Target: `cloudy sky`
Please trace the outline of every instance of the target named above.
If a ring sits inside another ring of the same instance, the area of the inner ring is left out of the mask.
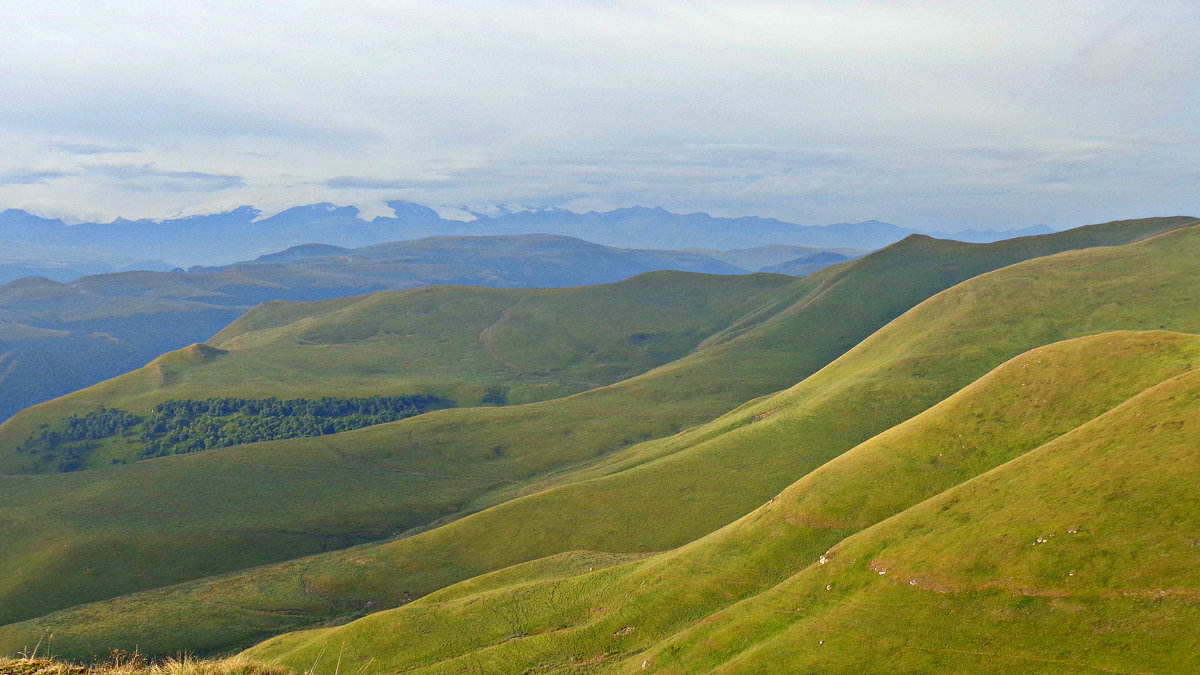
[[[1200,47],[1200,3],[1188,1],[885,2],[731,1],[313,0],[303,3],[165,0],[43,1],[0,4],[5,37],[0,59],[0,206],[73,219],[156,217],[218,211],[248,203],[270,211],[318,200],[357,205],[374,215],[392,198],[450,207],[516,204],[605,209],[638,204],[726,215],[764,215],[809,225],[875,219],[926,228],[1066,226],[1144,215],[1200,214]]]

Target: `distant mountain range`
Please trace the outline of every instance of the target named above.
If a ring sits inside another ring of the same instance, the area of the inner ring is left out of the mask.
[[[83,276],[137,270],[170,270],[173,266],[165,262],[132,255],[61,246],[49,246],[36,243],[0,239],[0,284],[28,276],[38,276],[60,281],[69,281]]]
[[[116,220],[110,223],[83,223],[72,225],[13,209],[0,212],[0,241],[70,249],[69,259],[84,259],[126,270],[129,257],[148,261],[146,269],[160,269],[166,261],[179,266],[226,264],[298,245],[319,243],[350,248],[434,236],[480,236],[530,234],[556,234],[575,237],[609,246],[657,249],[705,248],[723,250],[783,244],[825,249],[878,249],[917,232],[972,242],[989,242],[1007,238],[1052,232],[1045,226],[1006,231],[923,232],[873,220],[824,226],[803,226],[774,219],[754,217],[722,218],[702,213],[678,214],[659,208],[633,207],[604,212],[577,213],[556,208],[488,215],[473,212],[474,220],[467,222],[444,218],[432,209],[414,203],[395,201],[388,203],[395,216],[363,219],[358,208],[325,203],[300,206],[266,217],[259,210],[247,205],[224,213],[159,220]],[[62,274],[54,274],[52,265],[44,276],[66,281]],[[0,280],[7,260],[0,256]]]

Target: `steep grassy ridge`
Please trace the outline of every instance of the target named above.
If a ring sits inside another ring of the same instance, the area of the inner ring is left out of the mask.
[[[67,568],[49,569],[34,562],[10,587],[11,608],[37,608],[141,585],[209,569],[213,572],[246,565],[247,558],[295,555],[293,546],[342,544],[348,532],[377,536],[379,524],[392,528],[411,526],[433,512],[451,513],[471,504],[463,496],[489,494],[487,501],[516,493],[511,490],[489,490],[514,473],[525,476],[611,446],[619,422],[617,441],[630,437],[632,424],[640,424],[644,434],[661,435],[662,425],[649,414],[693,414],[705,394],[741,392],[760,383],[748,375],[780,376],[781,363],[806,368],[819,357],[803,350],[797,358],[781,359],[780,351],[793,352],[796,339],[835,352],[852,335],[845,322],[818,322],[811,319],[845,315],[844,304],[872,288],[859,319],[894,312],[902,297],[1005,256],[988,256],[992,246],[1005,255],[1015,255],[1014,243],[987,246],[939,245],[933,239],[917,238],[861,261],[858,276],[839,269],[810,281],[816,288],[790,311],[759,317],[762,327],[727,331],[691,357],[619,386],[571,398],[574,414],[551,403],[486,412],[492,417],[477,417],[482,411],[446,411],[411,422],[424,425],[424,435],[407,434],[412,454],[397,452],[395,432],[388,426],[311,444],[291,443],[280,449],[289,459],[274,459],[265,447],[222,450],[207,458],[174,458],[198,464],[147,462],[145,472],[109,473],[103,479],[73,476],[70,488],[42,483],[16,503],[45,502],[37,494],[64,492],[53,513],[23,509],[22,518],[41,520],[41,527],[25,527],[23,531],[55,531],[73,512],[114,513],[101,527],[92,527],[86,540],[70,528],[54,539],[74,554],[65,557],[52,546],[46,555]],[[691,453],[695,460],[666,462],[666,479],[655,478],[657,467],[604,483],[585,483],[581,491],[551,491],[544,497],[516,503],[518,511],[528,508],[564,537],[547,537],[515,525],[501,508],[488,519],[463,521],[480,536],[478,545],[463,549],[454,529],[405,540],[385,549],[377,567],[348,562],[344,554],[329,568],[318,562],[320,593],[313,593],[286,576],[257,599],[246,595],[213,604],[210,626],[222,626],[187,645],[210,647],[262,631],[264,620],[272,630],[314,617],[395,603],[474,574],[559,550],[578,548],[650,549],[679,544],[734,518],[818,462],[809,455],[798,461],[787,457],[791,450],[782,448],[762,467],[737,454],[723,453],[730,461],[707,467],[704,453]],[[205,489],[210,495],[244,494],[245,503],[201,501],[210,508],[195,514],[173,499],[170,518],[146,524],[137,513],[162,513],[163,485],[175,485],[193,471],[209,471],[210,459],[218,462]],[[640,533],[632,534],[623,522],[650,510],[660,487],[680,483],[671,489],[690,492],[692,500]],[[1069,233],[1068,241],[1134,238],[1165,225],[1160,221],[1100,225],[1090,233]],[[114,567],[114,561],[96,555],[98,540],[138,542],[126,560],[166,552],[154,565]],[[604,473],[663,454],[680,443],[677,439],[662,446],[641,447],[594,471]],[[836,417],[826,421],[830,428],[846,427],[830,438],[829,445],[848,447],[870,434],[870,424],[856,426]],[[708,488],[721,469],[754,470],[757,477],[742,486],[732,483],[708,496],[693,486]],[[397,482],[412,485],[418,479],[431,496],[397,510],[384,505],[395,498]],[[504,448],[510,433],[514,446],[535,449],[539,443],[552,443],[558,455],[526,453],[496,463],[493,449]],[[562,525],[564,510],[592,500],[589,491],[612,492],[603,513],[585,510]],[[355,459],[357,468],[391,467],[385,479],[364,486],[356,473],[329,469],[346,466],[347,459]],[[76,577],[77,585],[62,585],[58,575],[80,564],[110,572],[99,580]],[[304,496],[305,515],[299,533],[287,515],[294,502],[279,492],[283,484]],[[250,622],[231,621],[241,607],[281,607],[285,613]],[[485,462],[470,465],[480,472],[457,480],[429,469],[478,461],[481,454]],[[137,499],[117,510],[101,506],[120,485]],[[143,623],[148,639],[168,631],[158,616]],[[1025,252],[1044,250],[1051,238],[1025,240]],[[745,420],[736,416],[698,434],[709,437],[724,424],[743,425]],[[117,622],[144,621],[146,614],[106,618]],[[806,317],[820,329],[796,336]],[[355,494],[355,503],[346,505],[337,495]],[[928,277],[912,273],[912,267],[933,270]],[[618,411],[638,410],[636,423]],[[244,540],[271,543],[257,546],[235,545]],[[31,560],[27,550],[19,550],[15,560]],[[217,596],[237,585],[221,583]],[[216,543],[224,538],[233,543],[232,550]],[[928,387],[921,387],[927,401],[934,401]],[[407,569],[407,574],[385,573],[389,569]],[[185,633],[206,622],[181,627]],[[563,447],[577,451],[563,459]],[[97,630],[96,640],[110,639]],[[870,422],[887,426],[887,418]],[[304,483],[291,477],[304,473]]]
[[[464,578],[537,557],[573,549],[648,551],[681,545],[737,518],[824,462],[931,405],[1013,354],[1055,339],[1123,327],[1158,328],[1164,315],[1173,326],[1200,331],[1200,313],[1191,281],[1197,273],[1194,257],[1186,253],[1200,234],[1193,229],[1134,246],[1097,250],[1034,261],[967,283],[925,304],[834,364],[787,392],[754,402],[714,422],[669,439],[642,444],[528,485],[477,491],[475,501],[459,502],[468,509],[524,493],[526,497],[400,541],[264,568],[236,576],[137,595],[79,609],[11,629],[15,641],[53,626],[62,644],[76,644],[82,650],[135,640],[144,649],[212,649],[314,620],[396,604]],[[721,392],[752,390],[751,372],[768,382],[807,354],[795,345],[836,345],[844,333],[827,330],[800,331],[803,319],[844,315],[845,301],[873,284],[875,292],[864,306],[876,309],[888,292],[913,292],[888,276],[919,277],[913,270],[931,267],[938,273],[987,247],[949,246],[952,258],[932,240],[918,239],[856,262],[870,281],[859,281],[841,269],[801,283],[820,283],[803,301],[755,326],[713,341],[689,357],[623,383],[559,401],[488,411],[446,411],[346,435],[356,445],[340,444],[329,455],[308,455],[305,491],[317,484],[329,500],[305,500],[305,519],[331,531],[349,518],[335,494],[355,495],[356,525],[384,513],[387,489],[377,498],[372,485],[340,486],[331,469],[350,456],[365,464],[426,471],[440,460],[472,467],[473,477],[500,480],[517,465],[530,477],[549,470],[567,449],[575,461],[612,447],[611,438],[628,438],[633,424],[654,433],[652,414],[682,414],[680,408]],[[222,471],[208,489],[259,492],[252,484],[277,469],[273,446],[256,446],[142,464],[144,479],[170,484],[222,457],[257,465],[254,476],[239,484]],[[287,480],[271,485],[274,503],[263,522],[287,519]],[[506,447],[523,449],[499,462],[483,460],[499,440]],[[243,517],[232,509],[206,513],[210,524]],[[825,547],[850,531],[813,535]],[[177,561],[191,545],[190,536],[178,538]],[[103,504],[109,497],[92,495],[74,504]],[[534,453],[540,442],[555,447],[556,454]],[[113,526],[113,537],[133,526],[131,522]],[[940,322],[955,331],[930,330]],[[79,598],[93,588],[72,589]],[[154,495],[138,506],[153,507]]]
[[[1120,325],[1122,306],[1130,308],[1126,321],[1156,325],[1166,316],[1168,322],[1196,324],[1196,311],[1188,308],[1197,272],[1193,254],[1198,233],[1193,232],[1169,237],[1124,251],[1097,251],[1028,263],[972,282],[940,296],[876,336],[822,374],[833,376],[848,375],[842,368],[856,356],[877,355],[891,344],[920,355],[904,334],[904,325],[930,347],[949,334],[937,330],[938,325],[953,325],[959,333],[935,350],[943,361],[970,364],[979,358],[980,347],[996,325],[1007,327],[996,339],[1002,345],[1041,334],[1061,332],[1073,321],[1078,327]],[[728,454],[740,447],[754,447],[761,453],[782,442],[813,447],[812,437],[823,438],[823,430],[808,424],[790,432],[776,428],[774,442],[732,443],[723,446]],[[841,527],[842,534],[864,524],[844,517],[841,522],[827,517],[823,520],[801,512],[792,517],[798,523],[826,523],[811,534],[815,541],[828,543]],[[1139,274],[1158,253],[1175,252],[1165,260],[1173,271],[1138,281]],[[875,363],[875,367],[887,378],[876,380],[876,387],[888,378],[893,380],[914,363]],[[779,412],[751,426],[782,425],[789,415]],[[671,510],[668,499],[654,510],[656,517],[640,523],[651,526]],[[621,499],[605,500],[604,516],[616,519]],[[786,401],[770,400],[743,414],[749,420],[758,408],[768,412]],[[742,542],[746,547],[768,539],[760,533]],[[1057,293],[1037,293],[1042,283],[1059,289]],[[1051,390],[1043,400],[1061,399],[1062,390]],[[727,480],[729,472],[714,469],[719,465],[709,464],[716,474]],[[541,530],[542,535],[552,538],[560,532]],[[1024,297],[1033,301],[1018,305],[1013,300]],[[748,481],[731,481],[744,488]],[[719,480],[709,488],[720,491]],[[937,384],[926,379],[921,387]],[[705,511],[692,507],[697,517]],[[871,487],[877,484],[869,480],[862,485]],[[1123,362],[1112,360],[1114,370]],[[893,386],[891,394],[904,392]],[[1078,381],[1064,391],[1082,385]],[[974,324],[965,320],[975,314]],[[1085,289],[1072,295],[1068,290]],[[1088,269],[1096,273],[1089,280]],[[996,302],[1007,296],[1010,302]],[[623,496],[638,494],[635,489]],[[846,497],[850,502],[862,497]],[[1093,258],[1084,265],[1083,257]],[[867,363],[880,359],[867,357]],[[676,494],[668,489],[659,493]]]
[[[568,670],[705,672],[725,666],[731,672],[831,670],[835,672],[928,672],[939,669],[1017,672],[1109,667],[1121,672],[1153,660],[1152,672],[1194,669],[1196,640],[1187,627],[1197,614],[1192,548],[1196,545],[1185,524],[1198,522],[1193,475],[1199,471],[1189,420],[1200,406],[1200,337],[1158,333],[1112,333],[1052,345],[1017,357],[951,398],[826,465],[746,517],[690,545],[656,556],[567,576],[547,571],[551,558],[448,588],[399,609],[374,614],[349,625],[281,636],[250,650],[253,656],[330,670],[329,649],[338,646],[343,666],[378,673],[398,670],[514,672],[548,666]],[[874,526],[803,517],[798,510],[810,500],[870,502],[867,511],[901,513]],[[884,486],[855,472],[880,460],[891,463]]]
[[[760,672],[771,664],[788,663],[797,669],[862,670],[886,660],[891,672],[986,669],[990,672],[1194,672],[1200,668],[1200,641],[1193,627],[1200,616],[1200,580],[1195,563],[1200,431],[1195,423],[1200,404],[1200,372],[1193,369],[1148,390],[1102,416],[1016,460],[934,497],[832,548],[829,565],[809,568],[743,607],[735,607],[694,632],[673,637],[661,662],[669,670],[709,669],[724,662],[723,672]],[[631,670],[641,663],[636,659],[624,665]]]

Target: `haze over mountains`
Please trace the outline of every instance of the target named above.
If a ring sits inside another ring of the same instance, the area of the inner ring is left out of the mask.
[[[919,231],[876,221],[824,226],[804,226],[764,217],[720,218],[703,213],[675,214],[660,208],[633,207],[606,212],[577,213],[557,208],[467,214],[471,221],[445,219],[432,209],[411,202],[391,201],[394,216],[362,219],[358,208],[325,203],[294,207],[267,217],[249,205],[224,213],[170,219],[67,224],[60,220],[41,218],[19,210],[0,211],[0,240],[74,249],[76,257],[90,250],[93,256],[109,255],[168,261],[180,266],[227,264],[303,244],[316,243],[352,247],[434,236],[482,236],[528,234],[557,234],[622,248],[673,249],[698,248],[724,250],[780,244],[816,248],[877,249]],[[1013,231],[967,230],[957,233],[920,232],[979,243],[1052,231],[1046,225]],[[67,280],[52,274],[44,274],[58,280]]]

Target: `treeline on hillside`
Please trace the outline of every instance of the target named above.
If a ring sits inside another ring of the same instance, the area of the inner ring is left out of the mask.
[[[58,468],[64,472],[82,467],[84,455],[97,447],[97,442],[116,437],[125,437],[141,445],[140,459],[187,453],[247,443],[331,434],[398,420],[450,405],[451,401],[428,395],[410,395],[280,400],[276,399],[209,398],[202,400],[169,400],[156,405],[145,416],[114,408],[102,408],[82,416],[72,415],[64,420],[61,429],[44,429],[21,447],[25,452],[63,455]]]

